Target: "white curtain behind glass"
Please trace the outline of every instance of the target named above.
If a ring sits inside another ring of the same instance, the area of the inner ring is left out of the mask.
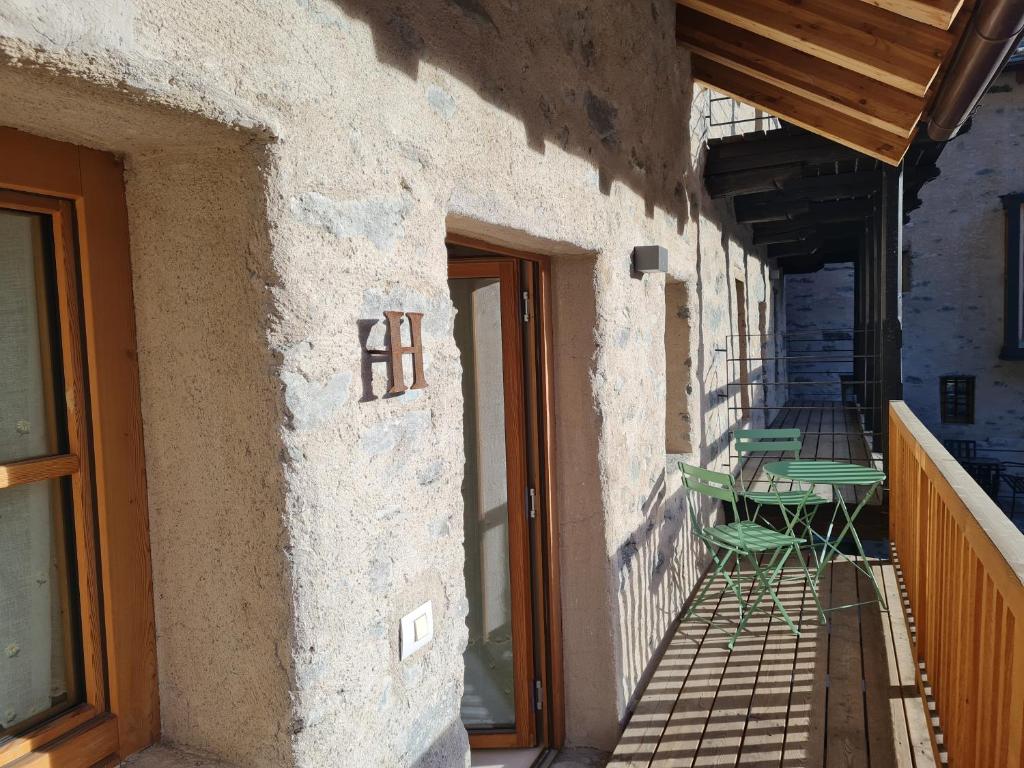
[[[50,707],[52,696],[64,691],[63,642],[56,589],[51,483],[41,482],[0,490],[0,727],[6,727]],[[40,342],[35,269],[40,247],[40,217],[0,210],[0,463],[49,454]]]

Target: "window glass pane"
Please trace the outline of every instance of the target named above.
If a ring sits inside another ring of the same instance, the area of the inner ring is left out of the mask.
[[[0,358],[0,464],[28,458],[66,452],[63,399],[57,397],[63,390],[59,362],[59,326],[53,294],[53,261],[48,217],[8,210],[0,210]]]
[[[77,606],[72,549],[72,512],[67,479],[41,481],[0,490],[0,739],[19,733],[81,700]],[[0,464],[67,451],[66,412],[60,357],[60,343],[50,219],[46,216],[0,209],[0,451]]]
[[[19,732],[79,702],[81,661],[76,634],[74,569],[71,557],[71,511],[66,479],[35,482],[0,490],[0,739]]]
[[[465,689],[461,710],[463,724],[472,729],[515,728],[515,722],[509,536],[509,520],[505,432],[501,313],[501,284],[496,278],[450,280],[452,299],[457,311],[454,330],[463,370],[465,470],[463,489],[465,524],[465,575],[469,609],[467,619],[469,634],[465,655]]]

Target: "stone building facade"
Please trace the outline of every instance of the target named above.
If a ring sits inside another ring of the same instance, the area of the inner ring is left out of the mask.
[[[854,292],[854,269],[851,263],[832,263],[824,265],[820,271],[809,274],[790,274],[785,276],[786,353],[793,356],[788,365],[789,394],[791,399],[838,401],[843,397],[841,375],[853,376]],[[805,359],[795,359],[798,354]]]
[[[511,0],[192,2],[141,0],[75,4],[56,0],[0,6],[0,124],[18,132],[113,153],[124,163],[152,570],[161,741],[236,766],[462,766],[469,761],[469,740],[460,718],[468,610],[463,547],[464,405],[445,242],[452,237],[546,257],[551,273],[553,504],[545,510],[558,534],[560,642],[565,745],[609,749],[704,561],[690,537],[665,423],[696,464],[721,463],[730,427],[725,349],[742,318],[774,318],[772,273],[724,206],[708,199],[701,182],[700,116],[686,53],[675,46],[673,1],[527,4]],[[384,342],[384,311],[421,312],[425,387],[386,397],[389,369],[367,351]],[[400,619],[428,599],[433,609],[433,639],[422,651],[400,660]],[[667,247],[667,274],[640,275],[630,269],[635,245]],[[667,419],[666,397],[681,406]]]
[[[953,140],[939,159],[940,177],[923,189],[921,208],[913,213],[904,231],[904,398],[927,426],[942,439],[975,440],[978,454],[1008,461],[1024,462],[1024,360],[1002,359],[1007,279],[1007,213],[1001,197],[1024,192],[1024,164],[1016,161],[1024,139],[1024,88],[1018,70],[1010,69],[997,78],[978,106],[969,131]],[[943,423],[940,405],[940,376],[974,376],[973,423]]]
[[[969,130],[952,140],[939,158],[940,177],[923,188],[920,208],[911,212],[903,234],[903,276],[902,313],[903,335],[903,398],[934,434],[943,440],[974,441],[977,457],[1011,463],[1010,474],[1022,474],[1018,465],[1024,463],[1024,361],[1006,353],[1006,315],[1015,291],[1006,284],[1014,279],[1006,250],[1013,247],[1007,222],[1020,211],[1007,197],[1024,192],[1024,166],[1012,161],[1020,149],[1024,131],[1019,123],[1024,113],[1024,89],[1019,70],[1012,64],[993,84],[976,109]],[[790,275],[785,278],[787,326],[789,330],[852,327],[854,270],[851,263],[838,263],[808,275]],[[972,381],[968,415],[942,414],[943,380],[967,377]],[[1001,501],[1009,502],[1010,487],[1000,484]],[[790,367],[793,381],[799,377]],[[1019,258],[1019,250],[1009,256]]]

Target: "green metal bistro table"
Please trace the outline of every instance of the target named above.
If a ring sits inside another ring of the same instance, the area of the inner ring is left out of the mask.
[[[793,460],[768,463],[764,469],[771,479],[773,489],[778,478],[806,484],[806,495],[794,508],[779,504],[787,521],[787,533],[794,533],[797,525],[803,525],[808,543],[816,559],[812,585],[816,590],[824,569],[837,557],[841,557],[856,566],[872,583],[880,609],[887,610],[886,603],[866,556],[854,523],[866,503],[885,479],[883,471],[861,465],[841,462],[816,460]],[[834,508],[826,535],[815,533],[811,524],[819,506],[807,505],[805,501],[811,498],[817,485],[828,485],[833,487]],[[868,486],[867,492],[851,512],[838,486]],[[858,559],[841,552],[839,548],[848,535],[852,540]],[[829,608],[833,610],[867,604],[863,602]],[[839,533],[833,538],[837,520],[841,527]]]

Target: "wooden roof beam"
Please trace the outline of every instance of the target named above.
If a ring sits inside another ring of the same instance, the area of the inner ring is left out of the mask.
[[[877,191],[881,183],[881,173],[877,171],[860,171],[858,172],[801,177],[784,180],[780,188],[782,193],[791,198],[799,197],[813,201],[821,201],[854,198],[870,195]]]
[[[907,138],[865,123],[767,83],[758,81],[735,70],[694,54],[691,59],[694,79],[716,90],[865,154],[893,165],[898,164],[910,143]]]
[[[802,242],[817,236],[823,241],[856,237],[863,227],[859,222],[819,223],[808,217],[791,221],[760,223],[752,226],[754,245],[765,245],[785,243]]]
[[[782,199],[772,199],[751,201],[747,198],[741,196],[734,199],[734,211],[738,222],[751,224],[769,222],[792,221],[807,216],[810,212],[810,203],[803,201],[796,203]]]
[[[759,192],[764,192],[781,189],[788,182],[800,176],[802,172],[802,166],[799,162],[786,165],[747,169],[716,174],[707,177],[705,183],[710,196],[715,198]]]
[[[905,137],[910,136],[921,116],[922,99],[871,78],[699,12],[681,6],[677,8],[676,27],[677,40],[703,57],[877,127]]]
[[[861,0],[870,4],[943,30],[948,30],[963,4],[963,0]]]
[[[722,150],[730,149],[736,145],[711,143],[708,152],[707,166],[713,175],[758,168],[796,164],[813,165],[842,161],[857,156],[856,152],[850,148],[824,138],[814,133],[802,132],[798,137],[788,137],[785,143],[779,142],[769,139],[756,139],[739,142],[750,150],[752,154],[742,155],[727,153]],[[788,146],[789,140],[793,140],[793,147]]]
[[[792,226],[786,229],[776,226],[776,221],[763,224],[759,224],[754,227],[754,246],[769,246],[781,243],[802,243],[814,237],[817,230],[812,226]],[[786,221],[785,224],[793,224],[793,221]],[[775,227],[771,229],[764,229],[760,227]]]
[[[676,0],[679,4],[776,42],[923,98],[927,93],[942,61],[954,43],[954,35],[859,0]]]
[[[829,202],[809,203],[809,214],[820,223],[834,223],[864,220],[874,212],[874,202],[869,199],[848,200]]]
[[[820,238],[812,238],[805,242],[774,245],[770,245],[767,250],[767,257],[771,259],[780,259],[809,256],[816,254],[822,245]]]

